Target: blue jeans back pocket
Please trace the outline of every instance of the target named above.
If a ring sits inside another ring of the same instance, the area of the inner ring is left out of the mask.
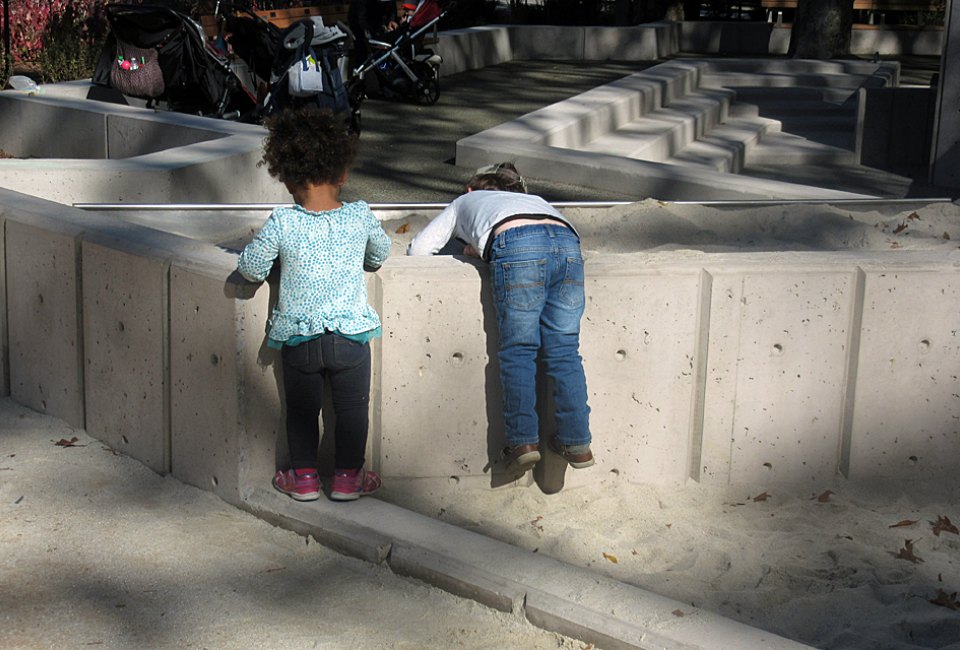
[[[495,268],[495,282],[498,296],[509,308],[519,310],[533,310],[541,308],[545,301],[546,265],[546,260],[535,260],[512,262],[497,262]]]
[[[584,264],[582,258],[570,257],[566,259],[564,278],[560,291],[559,297],[562,302],[569,307],[578,309],[583,307],[585,302],[584,291]]]

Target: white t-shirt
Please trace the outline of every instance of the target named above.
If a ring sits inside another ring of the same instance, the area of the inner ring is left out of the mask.
[[[490,235],[502,221],[518,215],[543,215],[563,222],[576,232],[569,220],[542,198],[536,195],[499,191],[477,190],[462,195],[453,201],[412,240],[407,249],[407,255],[431,255],[437,253],[453,238],[458,238],[469,244],[481,253],[485,251]]]

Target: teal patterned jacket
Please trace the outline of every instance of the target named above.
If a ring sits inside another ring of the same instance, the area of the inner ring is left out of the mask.
[[[294,337],[307,337],[333,331],[346,335],[356,335],[380,328],[380,317],[368,302],[364,267],[379,268],[389,256],[391,240],[365,202],[357,201],[329,211],[311,212],[297,205],[275,209],[259,232],[238,257],[238,270],[248,281],[261,282],[268,276],[275,260],[280,260],[280,284],[279,299],[270,319],[269,338],[280,343]]]

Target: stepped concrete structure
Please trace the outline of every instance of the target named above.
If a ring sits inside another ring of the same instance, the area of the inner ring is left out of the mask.
[[[236,250],[264,218],[180,208],[174,216],[131,215],[129,219],[70,206],[77,202],[222,202],[225,197],[264,204],[287,201],[254,164],[262,129],[87,101],[80,83],[36,96],[0,92],[1,123],[0,147],[19,158],[0,160],[2,247],[0,390],[26,406],[58,417],[161,472],[215,493],[228,502],[365,558],[605,648],[801,647],[793,642],[688,606],[676,617],[678,603],[372,500],[348,509],[294,503],[269,490],[267,479],[284,456],[278,358],[264,343],[266,318],[276,297],[275,281],[252,287],[235,275]],[[589,333],[582,342],[596,432],[597,468],[571,476],[548,462],[521,481],[500,471],[495,461],[502,439],[494,350],[496,333],[484,267],[458,257],[394,258],[367,279],[371,301],[383,317],[385,336],[375,343],[369,460],[387,479],[462,480],[508,489],[568,489],[612,470],[631,481],[656,483],[765,481],[771,485],[806,485],[825,478],[935,480],[955,478],[958,409],[960,254],[928,251],[797,251],[771,253],[634,252],[591,257],[587,280]],[[562,173],[562,156],[592,160],[570,181],[624,178],[638,165],[660,179],[659,191],[677,184],[695,198],[766,197],[866,201],[865,195],[745,178],[730,172],[783,141],[791,116],[761,89],[796,84],[797,75],[834,76],[811,101],[833,105],[849,120],[846,104],[866,85],[895,82],[896,68],[792,70],[744,70],[741,64],[679,59],[557,106],[527,124],[525,144],[507,157],[538,166],[535,173]],[[555,58],[580,50],[584,56],[662,56],[676,50],[675,27],[665,24],[643,29],[558,32],[553,27],[456,33],[440,44],[473,66],[537,42],[549,43]],[[582,207],[569,212],[588,237],[592,223],[612,208]],[[830,129],[809,118],[802,127],[809,143]],[[641,227],[640,211],[620,205],[620,220]],[[384,221],[411,219],[410,209],[379,212]],[[901,405],[923,403],[919,420]],[[552,435],[547,417],[541,435]]]

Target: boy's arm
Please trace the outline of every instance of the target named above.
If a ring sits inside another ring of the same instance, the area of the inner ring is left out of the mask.
[[[238,258],[237,271],[246,279],[251,282],[261,282],[266,279],[279,252],[279,229],[272,213],[267,221],[251,242],[247,245]]]
[[[407,256],[422,256],[435,254],[448,243],[453,236],[456,224],[456,203],[451,203],[420,232],[414,238],[407,247]]]

